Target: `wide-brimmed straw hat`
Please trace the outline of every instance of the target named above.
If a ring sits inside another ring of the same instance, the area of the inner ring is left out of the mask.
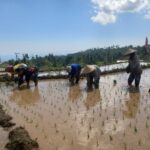
[[[27,68],[27,65],[23,63],[19,63],[21,64],[18,64],[14,66],[14,70],[16,70],[20,68]]]
[[[82,69],[81,74],[86,74],[90,73],[96,69],[96,65],[87,65]]]
[[[127,56],[131,54],[136,52],[137,50],[130,48],[125,52],[124,56]]]

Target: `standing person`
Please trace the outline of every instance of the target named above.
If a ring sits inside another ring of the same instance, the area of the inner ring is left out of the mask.
[[[94,84],[95,88],[98,88],[99,87],[100,73],[101,73],[100,68],[96,65],[87,65],[83,68],[82,73],[83,74],[85,74],[87,78],[87,87],[91,89],[93,86]]]
[[[74,82],[77,84],[78,84],[80,79],[81,65],[79,64],[72,64],[71,66],[67,67],[68,75],[69,75],[69,79],[72,84],[74,84]],[[75,80],[76,81],[74,81],[74,80]]]
[[[129,60],[128,61],[129,63],[126,69],[126,72],[129,73],[130,73],[128,80],[128,85],[131,86],[132,86],[132,83],[134,79],[135,81],[135,87],[137,87],[138,89],[140,81],[142,72],[142,67],[141,69],[140,61],[137,55],[136,50],[130,48],[130,50],[129,48],[125,54],[123,55],[128,56],[129,56]]]

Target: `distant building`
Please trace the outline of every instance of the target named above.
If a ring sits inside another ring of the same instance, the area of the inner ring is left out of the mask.
[[[148,53],[149,53],[150,49],[150,45],[148,43],[148,38],[146,36],[145,42],[144,49],[145,47],[145,52]]]

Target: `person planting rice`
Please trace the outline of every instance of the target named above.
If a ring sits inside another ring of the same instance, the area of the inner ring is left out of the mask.
[[[138,88],[139,86],[140,81],[142,72],[142,67],[141,69],[140,61],[137,55],[136,50],[129,48],[131,49],[128,49],[126,53],[125,52],[124,56],[128,56],[129,58],[128,63],[129,61],[128,67],[127,65],[126,72],[129,73],[130,73],[128,80],[128,85],[131,86],[132,86],[132,83],[134,79],[135,81],[135,87]]]
[[[72,64],[72,65],[67,67],[68,77],[69,75],[69,80],[73,85],[74,83],[78,84],[80,79],[81,65],[79,64]]]
[[[25,73],[25,79],[27,83],[27,86],[29,89],[30,85],[30,81],[31,79],[34,83],[36,87],[38,84],[38,68],[36,67],[28,67]]]
[[[21,63],[16,65],[12,67],[10,67],[10,66],[6,68],[6,71],[12,74],[12,77],[10,78],[14,78],[14,74],[17,74],[18,76],[18,80],[17,78],[18,82],[18,88],[20,88],[20,86],[24,83],[24,79],[26,81],[28,89],[30,87],[29,83],[31,79],[34,81],[36,87],[38,83],[38,78],[37,80],[38,74],[38,69],[35,67],[28,67],[26,64],[22,63]]]
[[[30,83],[29,85],[31,78],[34,82],[36,87],[38,83],[38,78],[37,80],[38,76],[38,69],[35,67],[27,67],[27,65],[23,64],[25,65],[21,65],[21,63],[19,67],[19,63],[17,68],[17,66],[14,66],[14,69],[15,71],[18,75],[18,87],[19,89],[21,85],[24,81],[24,78],[27,84],[27,88],[31,87],[30,86]]]
[[[93,86],[94,84],[95,88],[98,88],[99,87],[100,73],[101,73],[100,68],[96,65],[86,65],[83,69],[81,73],[86,75],[87,81],[87,86],[90,90]]]
[[[14,67],[14,71],[18,76],[18,88],[20,88],[20,85],[23,84],[25,76],[25,73],[27,69],[27,65],[22,63],[20,64],[16,64]],[[29,86],[28,83],[27,86]]]

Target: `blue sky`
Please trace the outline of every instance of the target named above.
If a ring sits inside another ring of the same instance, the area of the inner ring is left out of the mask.
[[[120,0],[118,3],[118,0],[0,0],[0,55],[2,59],[10,58],[15,56],[14,53],[17,52],[21,55],[24,53],[29,53],[30,56],[37,54],[40,55],[44,55],[49,53],[58,54],[56,55],[71,53],[90,48],[97,47],[102,47],[114,45],[144,45],[145,36],[150,37],[150,1],[148,0],[126,0]]]

